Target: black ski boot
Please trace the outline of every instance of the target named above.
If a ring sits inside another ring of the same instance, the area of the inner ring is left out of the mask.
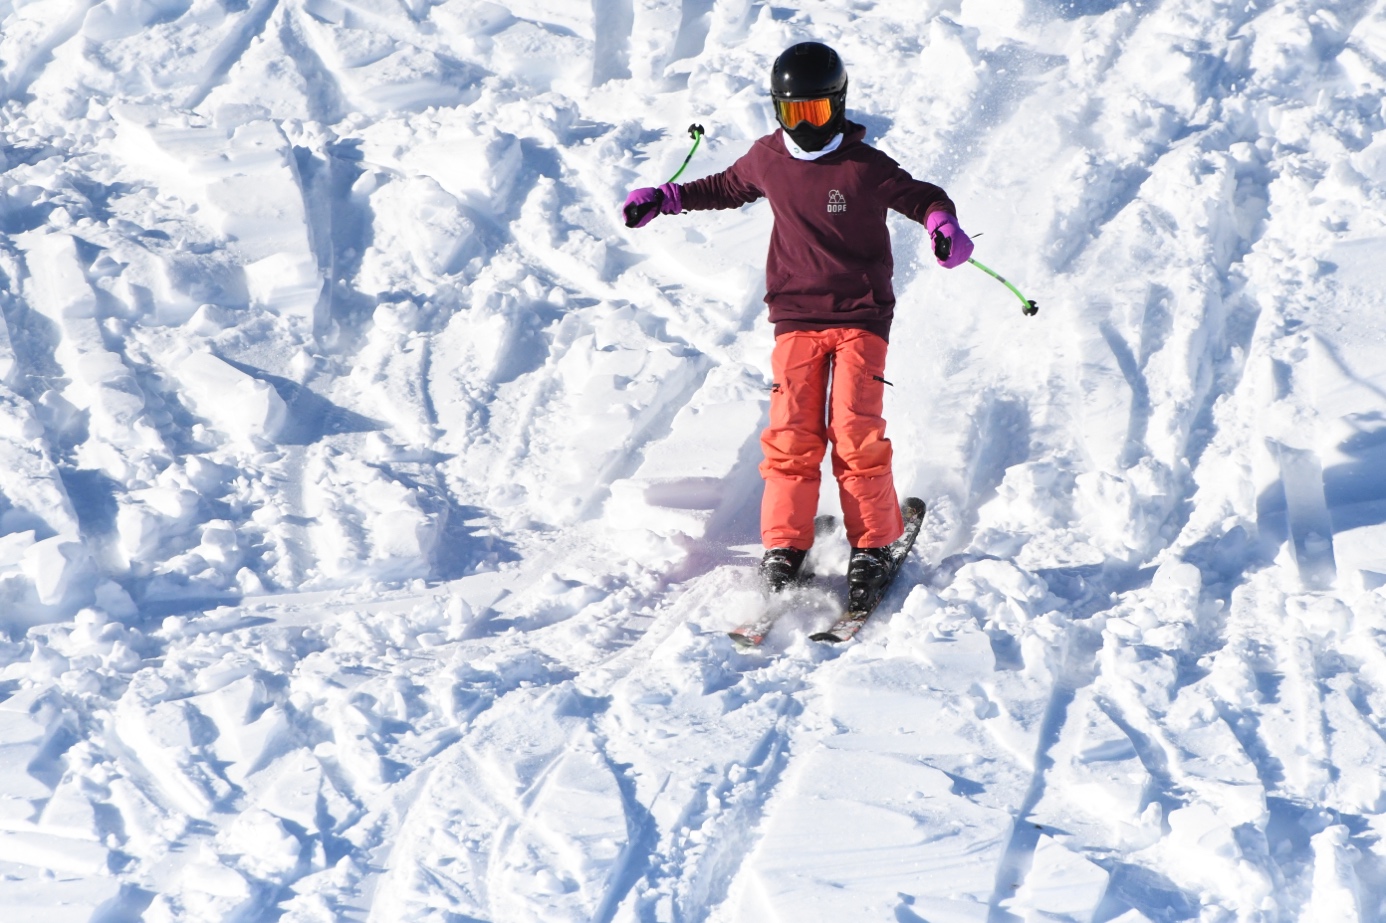
[[[806,575],[802,573],[807,551],[786,547],[767,550],[760,564],[759,571],[762,583],[769,592],[776,593],[784,589],[787,585],[802,580]]]
[[[890,546],[876,548],[854,548],[849,563],[847,576],[848,582],[849,608],[855,609],[865,606],[871,606],[890,583],[893,565]]]

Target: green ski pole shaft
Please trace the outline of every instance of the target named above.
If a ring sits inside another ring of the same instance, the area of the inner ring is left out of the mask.
[[[640,205],[630,205],[625,212],[626,227],[635,227],[651,211],[661,206],[663,199],[663,194],[657,190],[657,197],[654,201]],[[699,124],[692,124],[687,131],[694,141],[693,147],[678,170],[667,182],[672,184],[679,178],[687,167],[699,146],[701,139],[705,133],[703,126]]]
[[[694,142],[693,146],[681,166],[676,172],[668,181],[670,183],[674,182],[681,176],[699,147],[704,131],[703,127],[698,124],[694,124],[689,127],[688,131]]]
[[[1035,301],[1027,299],[1016,287],[998,273],[976,260],[970,258],[966,261],[1003,284],[1022,302],[1022,313],[1027,316],[1035,316],[1038,312],[1038,307]],[[932,240],[935,257],[941,261],[946,261],[951,254],[952,244],[951,238],[937,232]]]
[[[1037,315],[1038,307],[1035,301],[1027,299],[1015,286],[998,273],[975,259],[970,258],[968,262],[977,268],[1003,284],[1020,300],[1023,306],[1021,311],[1027,316]]]

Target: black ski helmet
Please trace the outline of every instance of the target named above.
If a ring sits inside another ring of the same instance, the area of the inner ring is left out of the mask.
[[[845,128],[845,99],[848,83],[847,73],[839,55],[832,48],[817,42],[803,42],[790,47],[777,58],[772,68],[771,93],[775,106],[777,121],[798,146],[807,151],[818,151]],[[823,125],[815,125],[808,121],[798,121],[795,125],[786,124],[781,102],[825,99],[830,101],[831,115]]]

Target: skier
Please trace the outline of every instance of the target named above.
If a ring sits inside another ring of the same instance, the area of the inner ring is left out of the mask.
[[[893,261],[885,210],[890,207],[925,226],[941,255],[940,236],[952,246],[939,264],[950,269],[967,261],[974,247],[958,223],[952,201],[940,187],[914,179],[891,158],[864,142],[865,128],[846,119],[847,72],[836,51],[818,42],[790,46],[772,65],[771,94],[780,129],[758,141],[726,171],[691,182],[635,189],[622,207],[639,228],[659,214],[739,207],[765,197],[775,215],[766,263],[766,300],[775,335],[769,424],[762,434],[764,491],[761,510],[762,541],[766,551],[759,567],[763,582],[772,593],[799,579],[807,552],[813,543],[822,458],[829,442],[851,551],[848,587],[872,591],[889,579],[888,546],[902,534],[903,524],[892,475],[892,451],[882,416],[887,345],[895,301],[892,285]]]

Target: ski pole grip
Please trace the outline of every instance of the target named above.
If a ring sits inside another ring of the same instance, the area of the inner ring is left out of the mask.
[[[936,231],[933,236],[933,246],[934,254],[939,261],[944,261],[948,260],[951,254],[952,244],[952,239]]]
[[[635,228],[653,208],[658,207],[658,202],[653,203],[633,204],[625,208],[625,223],[628,228]]]
[[[634,228],[641,223],[650,212],[661,207],[664,199],[664,193],[656,188],[656,198],[651,202],[629,205],[624,209],[626,227]]]

